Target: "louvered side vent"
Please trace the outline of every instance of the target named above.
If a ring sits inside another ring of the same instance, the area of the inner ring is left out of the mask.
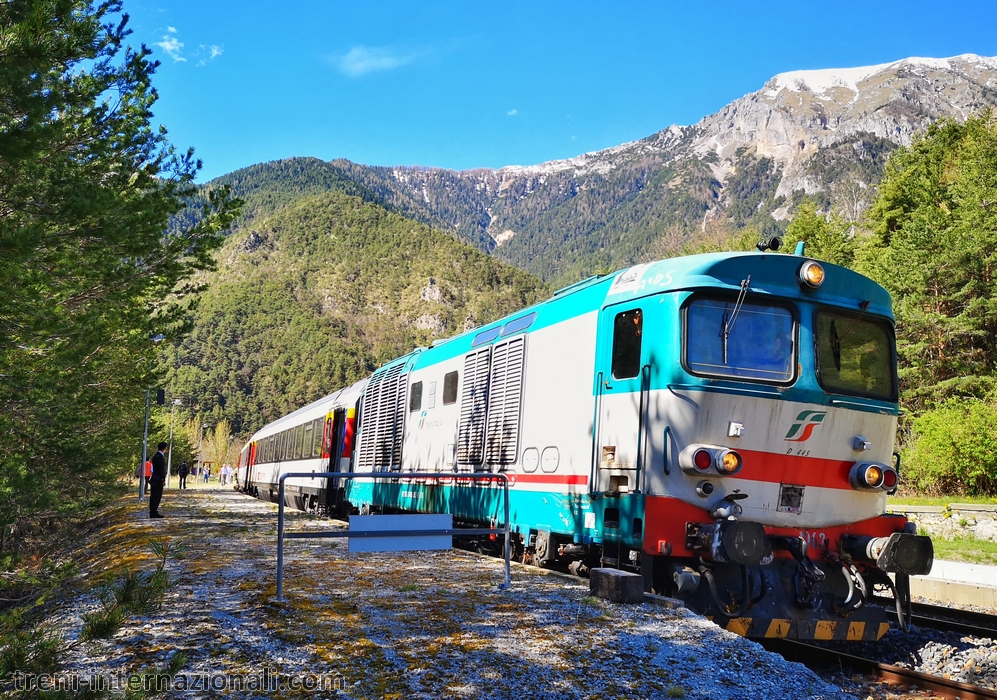
[[[358,449],[358,471],[383,471],[400,467],[405,394],[408,374],[403,374],[404,363],[399,363],[373,375],[365,391],[363,406],[361,443]]]
[[[503,466],[513,464],[517,459],[522,399],[525,352],[525,337],[521,336],[496,345],[493,354],[487,415],[486,460],[489,465]]]
[[[468,464],[479,465],[483,463],[489,371],[491,348],[485,348],[465,356],[464,373],[461,400],[461,411],[458,432],[457,457],[458,464]]]

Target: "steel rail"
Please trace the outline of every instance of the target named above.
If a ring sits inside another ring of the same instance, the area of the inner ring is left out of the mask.
[[[911,603],[911,623],[917,626],[944,631],[951,631],[986,638],[997,638],[997,616],[985,613],[922,603]],[[884,606],[888,615],[896,622],[897,617],[891,598],[875,597],[871,602]]]
[[[918,687],[932,692],[942,697],[954,700],[997,700],[997,691],[954,681],[897,666],[881,663],[846,653],[794,640],[782,639],[758,640],[765,648],[790,660],[798,661],[807,665],[819,662],[845,665],[864,673],[880,678],[889,683]]]

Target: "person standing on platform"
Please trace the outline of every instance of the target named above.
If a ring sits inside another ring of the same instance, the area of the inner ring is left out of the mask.
[[[179,479],[178,488],[181,489],[187,489],[186,481],[188,476],[190,472],[190,467],[184,460],[181,464],[178,470],[178,475]]]
[[[161,501],[167,473],[167,466],[165,454],[169,446],[167,442],[160,442],[157,447],[158,451],[152,458],[152,476],[150,482],[150,518],[160,518],[165,517],[157,510]]]

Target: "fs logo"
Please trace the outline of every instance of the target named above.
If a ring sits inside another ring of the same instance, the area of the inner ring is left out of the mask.
[[[812,435],[813,430],[822,422],[826,415],[825,411],[803,411],[798,415],[796,420],[791,427],[784,440],[792,442],[802,442],[808,440]]]

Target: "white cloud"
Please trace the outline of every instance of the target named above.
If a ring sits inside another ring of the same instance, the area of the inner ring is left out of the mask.
[[[205,57],[203,57],[198,61],[197,66],[199,67],[203,66],[212,61],[216,58],[222,55],[224,51],[223,47],[216,45],[205,45],[201,44],[197,53],[198,56],[204,56],[204,54],[209,54]]]
[[[404,53],[390,47],[371,47],[357,46],[336,60],[339,70],[348,76],[357,77],[373,72],[391,70],[411,63],[421,56],[417,53]]]
[[[507,116],[515,116],[519,113],[517,109],[513,109],[507,112]]]
[[[168,26],[166,30],[170,33],[177,33],[177,29],[176,28],[172,26]]]
[[[161,48],[176,62],[185,62],[188,60],[181,55],[184,44],[176,38],[168,34],[163,36],[163,41],[154,44]],[[171,27],[169,29],[174,32],[177,31]]]

